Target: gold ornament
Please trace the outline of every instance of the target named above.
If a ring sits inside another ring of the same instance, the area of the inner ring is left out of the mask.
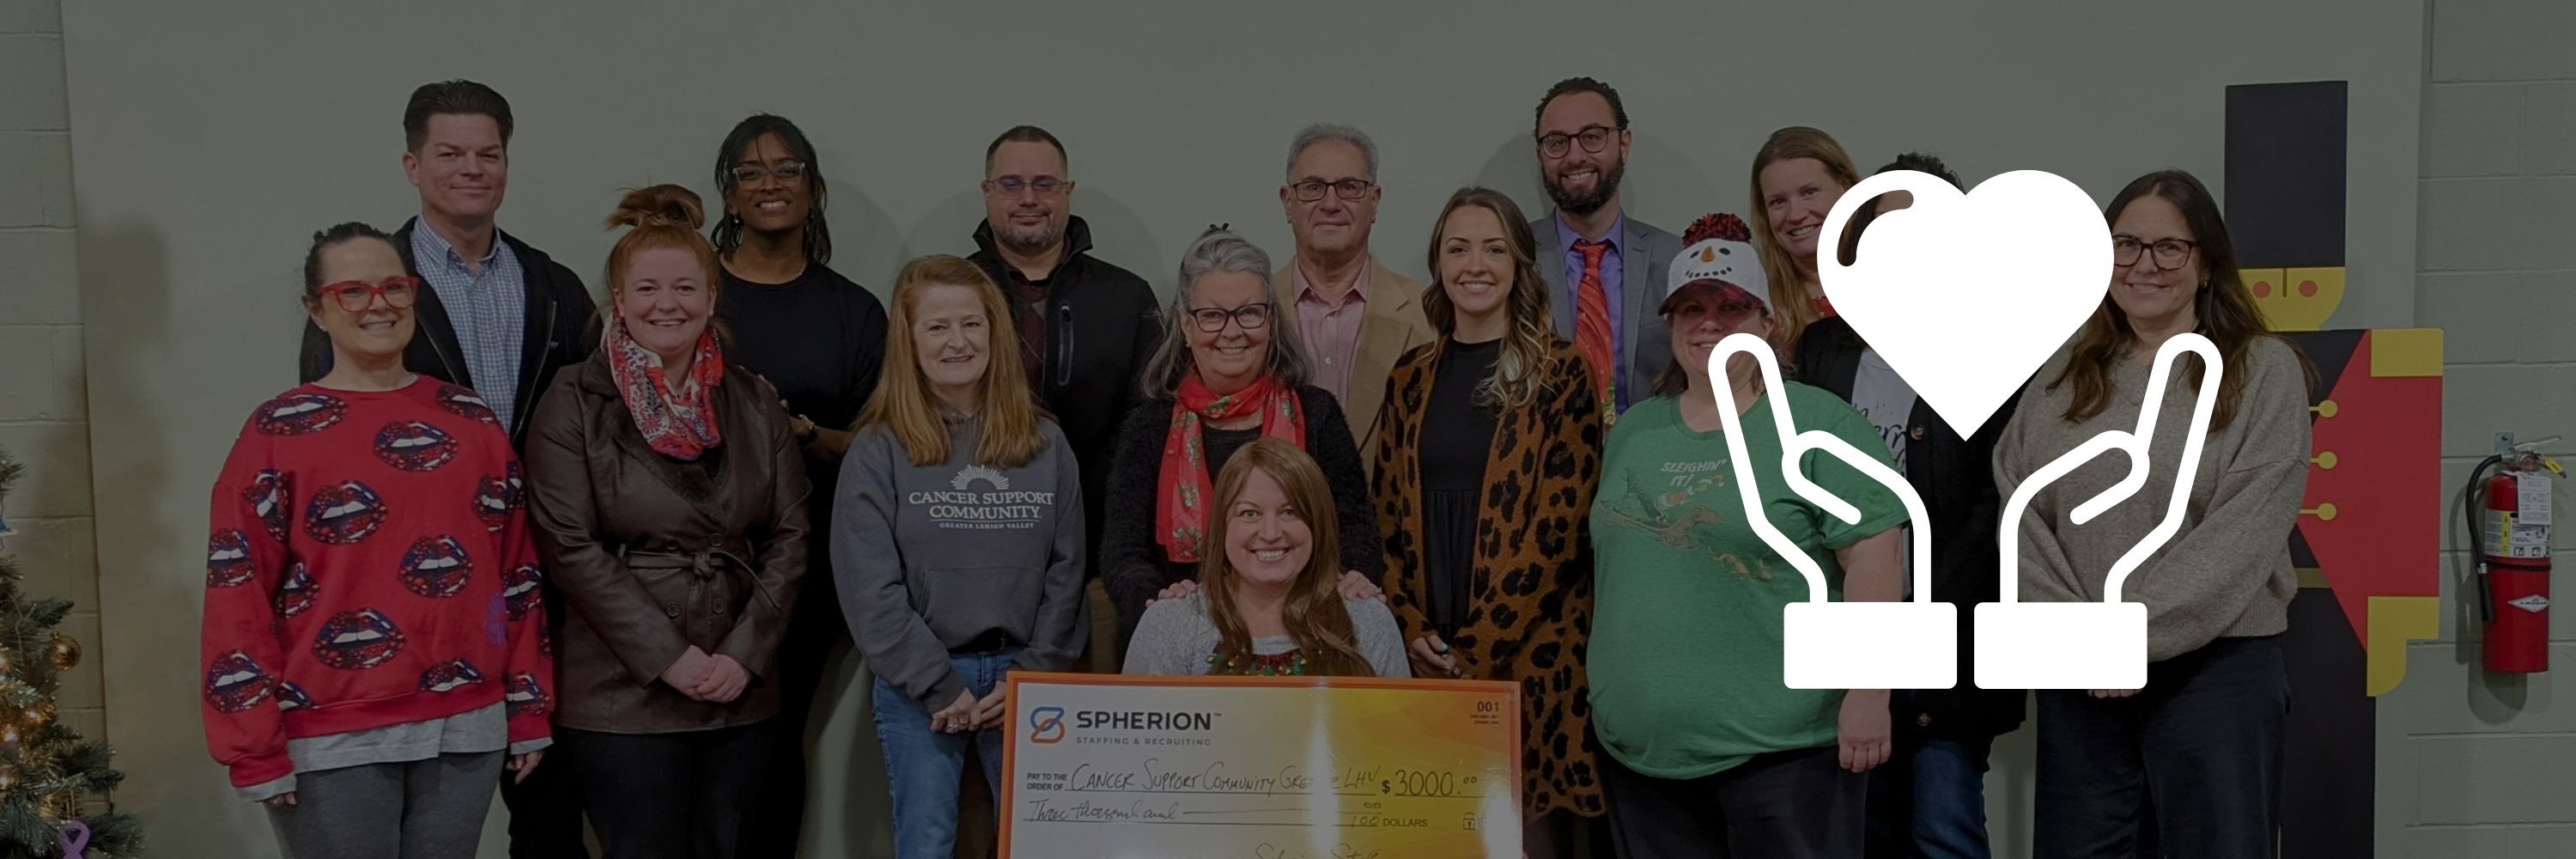
[[[22,719],[29,728],[40,727],[53,718],[55,711],[54,701],[46,700],[28,706],[22,712]]]
[[[82,653],[81,645],[74,639],[58,632],[52,637],[49,647],[49,654],[52,661],[59,670],[70,671],[79,663]]]
[[[0,727],[0,748],[9,751],[15,751],[19,749],[22,741],[21,729],[14,725]]]

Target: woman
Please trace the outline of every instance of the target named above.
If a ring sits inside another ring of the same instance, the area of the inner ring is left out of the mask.
[[[737,124],[720,146],[714,177],[726,210],[711,232],[723,273],[715,317],[724,325],[726,357],[779,389],[803,454],[809,485],[808,522],[830,523],[840,461],[852,438],[849,428],[876,387],[888,329],[885,310],[875,296],[830,268],[831,238],[825,218],[826,186],[813,145],[792,121],[758,113]],[[828,528],[815,528],[808,540],[807,574],[780,651],[777,684],[781,699],[776,731],[783,737],[802,738],[827,659],[847,634],[833,582]],[[777,744],[768,792],[745,823],[745,856],[793,857],[801,828],[805,801],[805,750],[801,738]]]
[[[776,391],[742,367],[728,365],[710,325],[720,271],[713,247],[697,232],[703,221],[697,196],[673,184],[629,192],[607,223],[630,228],[608,255],[609,298],[599,351],[576,371],[558,379],[536,414],[527,458],[540,553],[567,600],[559,733],[578,770],[592,827],[608,857],[734,857],[746,803],[771,777],[771,744],[784,741],[771,724],[779,708],[778,651],[805,569],[807,483],[803,458]]]
[[[1758,151],[1751,170],[1751,230],[1758,236],[1761,265],[1768,273],[1767,300],[1776,310],[1785,342],[1795,344],[1813,321],[1837,315],[1823,293],[1816,262],[1823,224],[1842,194],[1860,180],[1857,170],[1840,145],[1827,133],[1811,127],[1795,126],[1777,129]]]
[[[1313,459],[1286,439],[1262,438],[1244,444],[1218,473],[1211,497],[1213,551],[1198,564],[1201,587],[1178,598],[1162,600],[1146,611],[1127,650],[1124,673],[1147,675],[1301,675],[1409,677],[1402,638],[1393,615],[1381,600],[1344,594],[1340,582],[1337,528],[1314,520],[1336,504],[1324,472]]]
[[[876,395],[863,413],[843,467],[842,502],[832,526],[849,550],[835,565],[843,613],[875,679],[872,706],[894,801],[896,852],[906,859],[949,858],[958,835],[960,778],[970,739],[976,745],[988,792],[999,789],[1007,672],[1070,670],[1087,645],[1083,513],[1078,465],[1058,425],[1038,408],[1019,360],[991,360],[994,343],[1015,344],[1003,295],[982,270],[963,258],[941,255],[911,261],[897,276],[888,362]]]
[[[1417,676],[1509,680],[1523,685],[1523,841],[1532,857],[1557,856],[1559,840],[1570,841],[1575,817],[1598,817],[1603,811],[1581,659],[1591,622],[1592,574],[1581,535],[1600,466],[1603,418],[1581,350],[1550,329],[1548,299],[1528,221],[1505,194],[1469,187],[1453,194],[1439,219],[1427,258],[1439,286],[1424,293],[1425,313],[1442,338],[1403,355],[1392,372],[1378,426],[1374,493],[1383,534],[1401,536],[1385,541],[1390,596]]]
[[[2134,430],[2155,356],[2164,342],[2183,331],[2205,336],[2222,356],[2217,400],[2181,527],[2125,583],[2124,598],[2146,604],[2149,614],[2147,684],[2143,690],[2038,691],[2038,855],[2078,857],[2270,855],[2278,825],[2288,687],[2279,639],[2298,583],[2286,546],[2301,507],[2310,454],[2308,405],[2313,371],[2286,339],[2267,331],[2245,286],[2215,197],[2190,173],[2163,170],[2130,182],[2106,208],[2114,249],[2109,294],[2070,346],[2035,374],[1993,457],[1998,489],[2009,499],[2032,474],[2106,429]],[[2019,598],[2035,602],[2100,601],[2107,570],[2164,520],[2196,395],[2200,361],[2186,356],[2165,391],[2150,450],[2148,483],[2133,496],[2079,526],[2069,519],[2073,507],[2104,492],[2129,474],[2125,462],[2099,457],[2036,492],[2019,530]]]
[[[1931,521],[1908,525],[1932,529],[1932,597],[1957,606],[1959,683],[1952,689],[1894,691],[1895,755],[1871,780],[1869,856],[1896,859],[1927,856],[1949,859],[1981,859],[1992,855],[1986,832],[1984,782],[1994,738],[2020,727],[2026,708],[2025,691],[1980,689],[1972,683],[1975,606],[1999,600],[1995,531],[2001,509],[1991,469],[1993,450],[2013,407],[2010,402],[1971,436],[1962,437],[1841,317],[1816,321],[1796,344],[1798,379],[1852,403],[1876,429],[1895,465],[1924,501]],[[1860,203],[1840,252],[1849,260],[1863,228],[1880,213],[1911,204],[1896,192]],[[1911,170],[1936,176],[1956,186],[1959,181],[1938,159],[1910,152],[1878,171]]]
[[[1590,522],[1600,573],[1588,665],[1593,722],[1603,748],[1609,816],[1621,857],[1854,857],[1861,852],[1866,771],[1885,760],[1889,746],[1888,690],[1793,690],[1783,685],[1784,606],[1811,598],[1804,579],[1748,526],[1750,516],[1761,515],[1820,566],[1832,596],[1851,601],[1896,601],[1901,590],[1900,528],[1907,514],[1890,489],[1834,456],[1814,452],[1800,460],[1803,477],[1857,508],[1859,520],[1847,523],[1794,492],[1777,469],[1783,447],[1771,412],[1786,405],[1797,431],[1824,430],[1861,450],[1885,450],[1865,417],[1828,393],[1794,382],[1770,392],[1753,355],[1735,355],[1714,378],[1708,360],[1722,338],[1750,332],[1779,348],[1781,328],[1763,300],[1748,228],[1733,215],[1710,215],[1693,224],[1672,267],[1662,305],[1676,361],[1657,379],[1656,395],[1622,415],[1609,437]],[[1720,408],[1740,414],[1756,486],[1738,487]],[[1746,510],[1746,492],[1759,493],[1760,509]]]
[[[1123,512],[1104,524],[1100,557],[1110,595],[1119,611],[1122,637],[1130,636],[1149,602],[1185,596],[1202,558],[1212,479],[1234,453],[1257,437],[1280,438],[1305,451],[1321,466],[1332,491],[1331,525],[1337,532],[1342,592],[1361,598],[1380,596],[1376,583],[1384,565],[1366,478],[1340,406],[1329,393],[1307,384],[1308,366],[1294,324],[1275,325],[1268,256],[1231,231],[1216,227],[1203,234],[1185,253],[1163,341],[1148,364],[1142,386],[1150,404],[1129,410],[1113,452],[1106,509]]]
[[[422,283],[408,274],[391,238],[366,224],[345,223],[316,234],[305,258],[302,303],[333,349],[331,371],[258,407],[240,433],[214,487],[202,638],[204,725],[212,755],[244,798],[265,803],[283,853],[304,857],[448,857],[473,853],[495,785],[506,770],[524,781],[550,741],[552,662],[543,642],[544,612],[519,489],[520,467],[495,414],[469,390],[407,372],[401,363]]]

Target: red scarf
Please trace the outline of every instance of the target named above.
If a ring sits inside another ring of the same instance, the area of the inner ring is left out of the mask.
[[[1214,395],[1193,372],[1185,378],[1178,389],[1161,462],[1157,491],[1156,532],[1171,562],[1194,563],[1200,559],[1208,520],[1207,505],[1212,502],[1212,476],[1206,462],[1202,432],[1202,422],[1221,422],[1259,414],[1263,436],[1285,439],[1303,450],[1306,438],[1295,390],[1278,385],[1266,374],[1244,389],[1222,396]]]
[[[653,451],[688,462],[721,443],[720,423],[712,401],[713,390],[722,380],[724,364],[712,330],[701,331],[689,373],[677,389],[665,377],[661,358],[632,337],[620,312],[613,308],[607,329],[609,370],[633,421]]]

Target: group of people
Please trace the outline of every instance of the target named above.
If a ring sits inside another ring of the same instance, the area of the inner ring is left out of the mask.
[[[720,144],[713,207],[676,184],[629,191],[613,210],[604,304],[564,265],[498,228],[513,119],[500,94],[465,80],[421,86],[405,109],[405,165],[422,213],[390,235],[356,222],[317,232],[305,259],[303,384],[254,409],[215,485],[205,621],[205,724],[213,754],[295,857],[468,855],[499,781],[515,856],[584,856],[584,818],[610,857],[792,856],[803,805],[806,725],[829,653],[847,635],[868,675],[900,856],[949,857],[962,833],[991,831],[1009,671],[1383,676],[1511,681],[1523,691],[1520,801],[1529,856],[1987,857],[1982,783],[1993,739],[2023,723],[2025,693],[1970,685],[1973,605],[1997,598],[1997,525],[2019,532],[2023,600],[2098,600],[2110,564],[2158,523],[2176,474],[2078,527],[2070,511],[2126,475],[2097,461],[2038,491],[2026,522],[1999,523],[2002,496],[2087,438],[2135,422],[2159,344],[2182,331],[2209,337],[2225,357],[2218,409],[2180,530],[2130,588],[2153,618],[2146,689],[2039,692],[2038,856],[2268,856],[2277,813],[2287,687],[2278,643],[2295,583],[2287,551],[2308,460],[2305,362],[2253,310],[2214,197],[2188,173],[2148,173],[2106,206],[2115,262],[2101,308],[2002,414],[1968,436],[1950,428],[1830,305],[1817,278],[1818,253],[1859,254],[1859,234],[1905,195],[1865,200],[1844,236],[1821,236],[1828,212],[1862,174],[1824,131],[1783,128],[1753,158],[1745,209],[1702,216],[1678,237],[1622,210],[1630,118],[1613,87],[1571,77],[1538,100],[1531,137],[1551,206],[1535,219],[1494,189],[1462,188],[1437,213],[1424,286],[1386,267],[1369,244],[1381,199],[1376,145],[1356,128],[1316,124],[1291,141],[1279,200],[1296,239],[1288,260],[1213,227],[1184,252],[1166,305],[1141,277],[1092,256],[1063,142],[1035,126],[1011,128],[987,146],[975,251],[908,261],[883,301],[831,269],[825,183],[814,145],[787,119],[753,115]],[[1961,606],[1961,685],[1949,690],[1799,690],[1782,685],[1782,609],[1807,587],[1749,524],[1761,515],[1823,567],[1834,600],[1904,600],[1912,565],[1930,565],[1935,598]],[[1925,501],[1916,522],[1891,488],[1830,456],[1807,456],[1801,475],[1859,510],[1848,522],[1791,489],[1773,432],[1726,439],[1724,408],[1761,427],[1776,409],[1884,458]],[[1739,333],[1771,343],[1791,380],[1771,391],[1751,355],[1710,366],[1718,342]],[[1763,465],[1753,488],[1731,486],[1730,440]],[[2177,462],[2184,422],[2163,421],[2152,461]],[[1955,178],[1937,159],[1908,154],[1885,167]],[[1934,558],[1907,557],[1913,528],[1931,529]]]

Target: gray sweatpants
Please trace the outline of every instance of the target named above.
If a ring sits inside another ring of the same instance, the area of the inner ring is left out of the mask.
[[[367,765],[299,773],[296,779],[295,805],[269,810],[283,855],[289,859],[447,859],[475,856],[488,807],[503,776],[504,751],[475,754],[447,754],[419,761]]]

